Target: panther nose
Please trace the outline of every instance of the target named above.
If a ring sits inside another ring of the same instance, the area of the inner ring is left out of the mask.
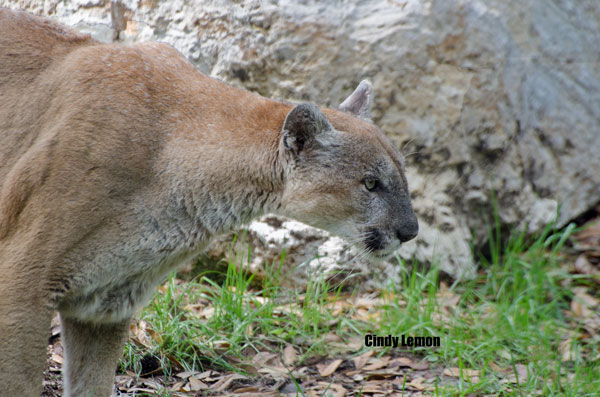
[[[417,219],[415,217],[408,222],[404,223],[401,227],[396,230],[396,235],[399,240],[403,243],[411,240],[417,236],[419,228]]]

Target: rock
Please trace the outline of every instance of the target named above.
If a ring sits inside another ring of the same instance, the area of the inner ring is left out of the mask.
[[[112,2],[101,0],[62,1],[0,0],[1,5],[50,16],[93,33],[102,40],[113,39],[127,42],[153,40],[169,42],[206,73],[265,96],[337,106],[364,77],[373,80],[375,91],[373,120],[405,151],[408,167],[408,178],[421,227],[420,236],[400,249],[400,257],[435,263],[452,277],[472,276],[476,269],[469,242],[480,244],[486,239],[485,224],[490,221],[494,195],[501,223],[507,227],[527,227],[530,232],[540,231],[560,207],[558,225],[562,225],[600,202],[600,33],[600,3],[596,0],[525,0],[518,2],[471,0],[359,0],[355,2],[319,1],[232,1],[152,0]],[[290,264],[311,263],[312,252],[328,253],[328,259],[321,259],[327,268],[346,267],[353,250],[318,230],[304,228],[290,221],[282,221],[283,230],[269,226],[270,218],[248,226],[251,241],[265,240],[265,246],[257,249],[266,260],[276,259],[280,240],[287,236]],[[392,266],[356,264],[367,273],[388,275]],[[304,235],[294,241],[293,233]]]
[[[261,279],[268,273],[272,276],[279,273],[279,285],[294,288],[305,288],[309,279],[315,279],[319,275],[324,275],[332,285],[360,285],[363,290],[377,289],[387,282],[397,283],[400,279],[399,268],[389,263],[380,263],[372,268],[365,266],[363,253],[354,247],[347,244],[340,238],[293,220],[267,215],[253,222],[237,234],[233,233],[218,237],[207,249],[205,261],[209,264],[215,263],[215,259],[222,258],[248,270]],[[206,269],[215,269],[214,265],[208,265]],[[205,270],[204,263],[198,269]],[[285,266],[281,266],[283,256]],[[248,256],[250,247],[252,255]]]

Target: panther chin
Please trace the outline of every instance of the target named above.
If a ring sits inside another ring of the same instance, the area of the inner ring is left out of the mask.
[[[389,246],[384,249],[369,252],[367,256],[368,259],[373,262],[380,262],[387,261],[394,258],[395,252],[400,248],[402,244],[394,244],[393,246]]]

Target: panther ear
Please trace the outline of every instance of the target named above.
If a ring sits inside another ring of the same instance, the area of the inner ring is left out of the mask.
[[[304,103],[295,106],[288,114],[283,125],[283,135],[282,137],[284,146],[287,150],[291,150],[293,153],[298,154],[313,143],[315,139],[320,133],[333,130],[333,128],[323,113],[318,106],[308,103]]]
[[[367,80],[363,80],[349,97],[344,100],[338,108],[340,110],[351,113],[356,116],[363,118],[370,118],[370,113],[373,100],[373,89],[371,83]]]

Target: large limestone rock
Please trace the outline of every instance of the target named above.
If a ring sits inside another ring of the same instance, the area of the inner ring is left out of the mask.
[[[554,218],[560,206],[559,224],[563,224],[600,201],[600,3],[596,0],[525,0],[513,3],[502,0],[421,0],[297,1],[153,0],[110,2],[106,0],[68,0],[64,1],[0,0],[1,5],[51,16],[105,40],[136,41],[156,40],[170,43],[206,73],[269,97],[315,102],[336,107],[363,77],[371,79],[375,86],[374,121],[403,149],[408,160],[408,178],[421,228],[419,237],[401,248],[399,255],[435,263],[452,276],[472,276],[475,266],[469,242],[481,243],[486,237],[485,225],[491,211],[492,190],[498,202],[500,220],[504,226],[528,225],[530,231],[538,230]],[[276,257],[279,247],[267,241],[277,241],[281,234],[296,234],[295,246],[314,249],[330,256],[330,268],[355,262],[348,248],[319,231],[293,226],[285,232],[256,224],[249,229],[253,239],[267,242],[260,250],[267,257]],[[392,272],[387,268],[373,265],[361,267],[367,272]],[[309,254],[305,252],[291,262],[310,262]]]

